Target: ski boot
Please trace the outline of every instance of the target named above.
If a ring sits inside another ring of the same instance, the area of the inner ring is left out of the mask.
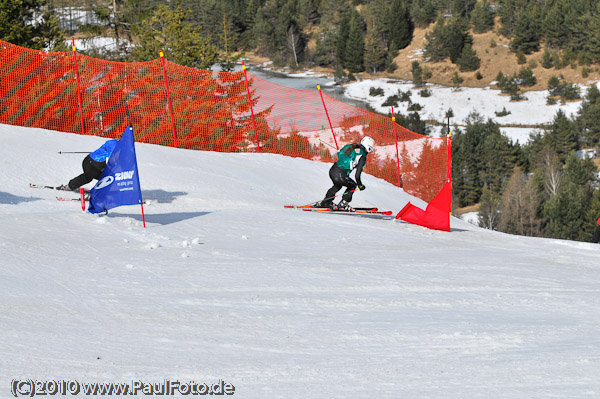
[[[343,200],[336,206],[337,211],[338,210],[350,212],[354,212],[355,211],[354,208],[351,207],[347,201]]]
[[[69,187],[68,183],[67,185],[62,185],[58,186],[58,190],[69,191],[74,191]]]
[[[318,208],[332,208],[334,204],[333,203],[331,200],[323,200],[314,204],[313,207]]]

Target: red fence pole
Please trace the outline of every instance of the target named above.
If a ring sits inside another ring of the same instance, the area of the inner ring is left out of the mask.
[[[397,130],[395,120],[394,110],[392,106],[392,119],[394,131],[396,147],[397,159],[398,179],[398,183],[400,188],[402,188],[402,180],[400,168],[400,161],[399,154],[398,141]]]
[[[258,136],[256,124],[253,109],[252,101],[249,89],[249,85],[247,77],[246,67],[244,61],[242,61],[242,65],[244,73],[245,80],[248,98],[249,101],[252,118],[255,134],[257,144],[257,148],[259,153],[261,152],[260,144]]]
[[[160,59],[161,57],[163,71],[166,90],[169,106],[172,125],[172,129],[174,141],[174,148],[178,148],[177,142],[177,138],[174,120],[174,116],[172,104],[170,96],[170,92],[167,77],[163,51],[160,51]]]
[[[85,129],[82,108],[82,100],[80,87],[80,83],[78,69],[77,55],[76,48],[74,41],[74,38],[72,38],[72,48],[74,56],[75,66],[76,78],[77,86],[78,98],[78,102],[80,117],[82,132],[83,135],[85,135]]]
[[[452,159],[451,148],[452,136],[449,123],[448,124],[448,143],[447,147],[448,157],[448,177],[447,177],[450,188],[450,216],[452,213]]]
[[[317,88],[319,92],[322,102],[330,127],[334,140],[336,147],[337,150],[339,150],[339,148],[334,132],[328,113],[323,97],[320,87],[320,85],[317,85]]]

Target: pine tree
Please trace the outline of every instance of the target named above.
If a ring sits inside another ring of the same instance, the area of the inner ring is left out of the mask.
[[[0,3],[0,40],[24,47],[40,50],[47,49],[58,51],[66,49],[63,42],[64,32],[58,27],[58,22],[54,15],[48,12],[43,13],[41,22],[34,19],[34,12],[40,13],[45,3],[45,0],[21,0],[17,1],[3,0]]]
[[[572,16],[569,14],[568,18],[569,22],[568,26],[569,30],[569,45],[575,52],[584,52],[587,46],[589,45],[590,31],[594,32],[594,27],[597,26],[596,22],[591,13],[586,13],[582,15]],[[592,36],[596,36],[593,33]]]
[[[517,25],[519,6],[520,0],[499,0],[497,14],[499,15],[501,24],[499,31],[501,34],[508,38],[512,37]]]
[[[537,79],[533,71],[530,67],[522,67],[519,71],[517,76],[518,78],[518,83],[519,85],[528,87],[533,86],[537,83]]]
[[[466,120],[467,125],[463,133],[459,128],[453,136],[453,155],[454,189],[461,206],[473,205],[479,201],[484,184],[494,192],[499,193],[505,181],[509,178],[516,160],[515,154],[516,150],[508,139],[502,134],[498,125],[491,120],[485,121],[478,113],[471,113]]]
[[[565,26],[565,11],[563,7],[563,2],[557,1],[550,9],[544,18],[542,27],[546,43],[549,48],[560,48],[565,44],[567,37],[568,27]]]
[[[568,156],[578,148],[577,132],[574,123],[565,114],[562,110],[559,110],[555,116],[550,127],[546,132],[547,137],[552,148],[555,150],[562,162],[565,162]]]
[[[337,29],[330,27],[322,32],[317,39],[314,57],[314,62],[320,66],[330,66],[341,67],[341,62],[339,62],[337,55],[337,48],[336,44],[337,36]]]
[[[319,1],[315,0],[298,0],[299,19],[301,19],[300,25],[309,26],[314,25],[319,23],[321,17],[318,11],[318,5]],[[251,1],[257,1],[253,0]]]
[[[476,33],[484,33],[490,31],[494,26],[494,17],[493,13],[490,9],[489,2],[485,0],[482,2],[478,2],[475,6],[471,15],[471,23],[473,27],[473,31]]]
[[[286,0],[278,11],[274,29],[276,52],[282,58],[283,64],[290,65],[294,64],[298,66],[298,57],[301,56],[304,50],[305,41],[301,26],[298,25],[298,21],[297,0]]]
[[[595,173],[597,169],[590,160],[580,160],[573,152],[568,158],[566,162],[565,182],[561,187],[559,194],[549,199],[544,206],[543,213],[547,220],[546,234],[550,237],[585,241],[589,241],[589,210],[592,204],[593,192],[592,184],[596,181]]]
[[[452,79],[453,87],[457,89],[458,89],[463,82],[465,80],[457,73],[459,72],[454,72]]]
[[[472,45],[473,41],[473,37],[468,32],[468,26],[465,20],[459,19],[458,18],[452,20],[446,27],[443,37],[443,42],[448,52],[450,59],[453,63],[457,63],[463,51],[464,47],[468,44]]]
[[[377,25],[373,21],[368,27],[365,39],[365,46],[364,65],[369,72],[375,73],[381,70],[385,67],[386,59],[386,49],[382,39],[382,35]]]
[[[600,9],[589,19],[589,23],[584,29],[584,46],[583,44],[584,49],[594,62],[600,62]]]
[[[265,56],[269,56],[273,54],[276,46],[273,41],[274,34],[273,25],[269,19],[269,12],[261,7],[257,11],[253,29],[253,35],[258,54]]]
[[[593,194],[591,201],[590,206],[586,215],[584,228],[584,232],[582,232],[582,236],[585,241],[585,234],[587,233],[590,238],[598,227],[597,221],[600,216],[600,189],[596,189]]]
[[[335,56],[338,63],[344,67],[347,67],[347,58],[346,54],[350,31],[350,21],[351,17],[350,13],[345,14],[340,21],[340,22],[335,39]]]
[[[481,160],[477,155],[482,138],[479,130],[462,131],[461,129],[455,129],[453,136],[452,150],[453,168],[453,190],[459,202],[460,207],[476,204],[479,200],[481,195],[483,184],[480,179],[478,171],[480,170]]]
[[[548,69],[552,68],[554,65],[554,61],[551,52],[546,48],[543,53],[542,55],[542,59],[541,64],[543,68]]]
[[[472,11],[475,7],[477,0],[454,0],[452,6],[451,10],[453,17],[456,17],[470,19]]]
[[[415,0],[411,2],[410,11],[411,15],[414,20],[415,25],[420,28],[424,28],[436,20],[437,11],[434,5],[431,0]]]
[[[444,35],[446,30],[445,26],[445,22],[443,18],[439,18],[431,31],[427,32],[425,36],[426,43],[424,49],[424,55],[433,62],[443,61],[445,59],[449,57],[449,52],[446,44]]]
[[[537,10],[535,7],[525,12],[518,18],[512,38],[511,43],[511,48],[514,52],[519,51],[525,54],[530,54],[539,50],[540,46],[540,29],[537,18],[538,19]]]
[[[169,61],[185,66],[195,67],[201,69],[209,69],[218,60],[218,51],[208,40],[200,35],[200,30],[185,22],[190,10],[183,10],[180,6],[173,10],[168,9],[165,5],[160,5],[150,18],[145,19],[142,23],[134,27],[134,31],[138,39],[138,44],[133,51],[133,55],[137,61],[156,59],[161,49]]]
[[[600,141],[600,126],[598,122],[600,119],[600,91],[596,85],[591,85],[588,90],[584,99],[581,104],[576,122],[578,130],[589,145],[597,145]]]
[[[365,45],[363,21],[360,15],[357,11],[353,11],[350,21],[348,38],[344,55],[345,57],[345,67],[351,72],[355,73],[364,71],[364,61]]]
[[[406,48],[411,42],[413,38],[414,25],[408,9],[403,0],[392,0],[389,12],[388,26],[389,34],[389,41],[394,42],[398,50]]]
[[[361,8],[361,13],[365,19],[370,23],[368,25],[374,24],[381,34],[381,39],[388,51],[392,40],[391,34],[392,20],[390,13],[390,5],[388,0],[373,0],[367,5],[369,6]],[[371,29],[369,25],[368,29]]]
[[[481,129],[482,140],[479,147],[480,152],[478,155],[481,159],[479,174],[482,182],[489,184],[491,189],[495,189],[500,190],[504,183],[510,176],[512,170],[515,163],[515,157],[512,145],[508,138],[501,133],[499,125],[490,119],[485,123],[482,121],[473,123],[470,129]]]
[[[416,60],[412,62],[411,67],[411,71],[414,85],[418,87],[423,85],[423,70],[418,61],[417,62]]]
[[[460,56],[456,62],[461,72],[475,71],[475,70],[479,69],[481,61],[477,55],[471,44],[466,44]]]

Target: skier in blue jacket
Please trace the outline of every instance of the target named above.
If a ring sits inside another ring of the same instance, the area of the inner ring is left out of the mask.
[[[330,167],[329,175],[334,185],[327,191],[324,199],[317,204],[318,207],[323,207],[341,210],[351,211],[354,209],[348,204],[352,199],[353,193],[357,188],[362,191],[366,188],[361,180],[362,169],[366,163],[367,154],[374,150],[375,144],[374,140],[370,136],[366,136],[362,139],[360,144],[354,143],[344,146],[338,153],[338,160]],[[334,204],[333,200],[338,192],[343,186],[347,187],[339,204]],[[356,169],[355,177],[356,181],[349,177],[353,169]]]
[[[118,140],[111,139],[106,141],[101,147],[87,155],[82,162],[83,173],[76,177],[70,180],[68,184],[60,186],[61,189],[70,191],[74,191],[93,180],[99,179],[106,165],[106,162],[112,153],[118,141]]]

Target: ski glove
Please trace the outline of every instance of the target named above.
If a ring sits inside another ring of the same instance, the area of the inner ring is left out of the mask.
[[[358,188],[360,191],[364,191],[366,189],[365,185],[361,184],[359,186],[358,184]]]

